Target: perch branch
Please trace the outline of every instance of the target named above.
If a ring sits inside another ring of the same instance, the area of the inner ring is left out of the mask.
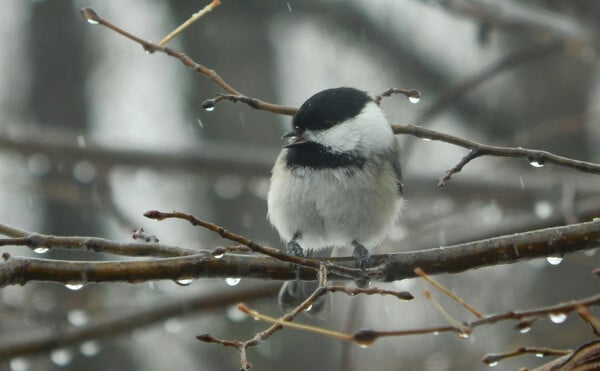
[[[313,266],[320,261],[309,259],[292,259],[286,254],[280,257],[286,261],[269,258],[265,256],[226,253],[218,257],[213,251],[201,250],[193,255],[138,261],[109,261],[95,262],[52,260],[24,257],[12,257],[6,252],[0,264],[0,287],[16,284],[24,284],[30,281],[43,281],[64,283],[79,282],[110,282],[114,281],[137,282],[161,279],[177,280],[184,278],[217,277],[242,277],[279,280],[295,280],[295,275],[290,268],[289,262],[302,265]],[[371,279],[390,281],[415,277],[414,269],[419,267],[429,274],[454,273],[487,266],[512,263],[529,259],[563,255],[580,250],[597,247],[597,241],[600,237],[600,220],[571,225],[537,230],[444,247],[415,251],[408,251],[371,256]],[[350,257],[326,259],[327,263],[338,269],[346,267],[347,272],[354,272],[354,259]],[[300,278],[304,280],[316,279],[315,268],[300,268]],[[329,272],[331,278],[344,278],[346,273]],[[263,246],[268,251],[274,250]]]

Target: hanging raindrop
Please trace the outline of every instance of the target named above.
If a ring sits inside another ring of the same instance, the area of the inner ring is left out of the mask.
[[[543,161],[531,160],[529,162],[531,166],[538,168],[540,168],[544,166],[544,165]]]
[[[418,96],[412,95],[408,97],[409,102],[413,104],[416,104],[420,102],[421,98],[420,96]]]
[[[235,286],[239,284],[241,280],[241,278],[237,278],[227,277],[229,278],[225,278],[225,283],[230,286]]]
[[[202,108],[207,111],[211,112],[215,110],[215,104],[213,100],[209,99],[210,100],[205,100],[201,105]]]
[[[560,312],[556,313],[550,313],[549,317],[552,322],[556,324],[559,324],[564,322],[567,318],[567,314]]]
[[[95,11],[90,8],[85,8],[81,10],[81,13],[88,23],[92,24],[94,25],[99,24],[99,17]]]
[[[546,258],[547,262],[552,265],[558,265],[563,262],[563,257],[559,256],[550,256]]]
[[[84,287],[84,283],[78,282],[69,282],[71,283],[66,283],[65,286],[66,287],[71,290],[76,291],[81,289]]]
[[[191,278],[183,278],[175,280],[175,283],[181,286],[186,286],[190,285],[193,281],[193,279]]]

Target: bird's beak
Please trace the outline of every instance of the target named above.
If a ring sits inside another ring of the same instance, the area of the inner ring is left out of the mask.
[[[292,129],[283,135],[282,138],[283,139],[289,138],[288,143],[283,146],[284,148],[288,148],[303,144],[307,142],[307,141],[296,129]]]

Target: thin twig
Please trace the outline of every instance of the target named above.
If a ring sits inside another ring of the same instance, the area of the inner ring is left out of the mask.
[[[192,69],[208,78],[213,83],[227,93],[236,96],[245,96],[238,91],[226,82],[213,70],[193,60],[185,54],[175,49],[162,46],[143,39],[115,25],[109,21],[99,16],[95,11],[90,8],[85,8],[80,11],[83,16],[89,23],[102,25],[141,45],[145,51],[151,53],[160,52],[179,60],[187,67]],[[290,112],[293,108],[283,106],[279,106],[258,100],[253,98],[259,105],[263,105],[270,108],[279,107],[281,112],[278,113]]]
[[[294,326],[295,328],[318,333],[327,336],[332,336],[338,339],[352,341],[363,346],[369,346],[381,337],[395,337],[426,334],[436,334],[444,332],[453,332],[457,334],[461,337],[468,337],[474,329],[481,326],[488,325],[507,320],[519,320],[523,318],[560,313],[566,314],[579,308],[600,305],[600,295],[590,297],[552,306],[523,311],[511,311],[500,314],[492,315],[470,322],[459,323],[457,320],[451,319],[451,325],[403,330],[389,331],[380,331],[369,329],[364,329],[351,334],[328,330],[321,328],[315,329],[311,326]],[[274,326],[283,326],[280,320],[271,318],[265,319],[266,316],[259,316],[259,319],[264,319],[270,322],[274,322]],[[550,353],[556,350],[546,350]]]
[[[305,331],[323,335],[347,341],[352,339],[351,335],[350,335],[335,331],[326,329],[321,327],[312,326],[283,320],[280,318],[276,318],[269,316],[263,314],[255,310],[249,308],[241,302],[238,306],[238,310],[251,317],[256,319],[274,324],[280,325],[283,327],[287,327]]]
[[[431,304],[436,311],[453,327],[458,330],[459,334],[461,334],[466,337],[470,334],[471,330],[467,327],[463,325],[457,320],[453,317],[433,298],[428,290],[424,290],[423,293],[425,297]]]
[[[285,253],[280,250],[264,246],[254,242],[247,238],[233,233],[216,224],[205,221],[190,214],[179,212],[172,212],[168,213],[155,210],[144,212],[144,216],[159,221],[172,218],[185,220],[195,226],[199,226],[205,228],[218,234],[223,238],[248,246],[253,251],[272,257],[281,261],[316,269],[321,265],[321,261],[319,260],[293,256]],[[353,278],[361,278],[367,275],[376,275],[381,272],[378,267],[366,269],[350,268],[343,266],[328,265],[328,269],[337,274],[346,275]]]
[[[241,102],[254,109],[266,111],[273,113],[287,115],[291,116],[295,115],[298,110],[297,108],[293,107],[278,105],[267,102],[254,98],[238,94],[217,94],[214,98],[205,100],[201,105],[202,108],[209,111],[213,110],[217,103],[222,100],[230,101],[234,103]]]
[[[88,250],[90,251],[108,253],[127,256],[136,256],[175,257],[196,254],[200,251],[192,249],[170,246],[157,243],[133,242],[123,243],[97,237],[63,236],[56,236],[18,231],[28,233],[21,237],[0,238],[0,246],[25,246],[34,249],[42,248],[51,249],[55,248]],[[0,228],[6,232],[12,227],[0,225]]]
[[[247,358],[247,348],[254,347],[266,340],[276,332],[283,328],[285,322],[290,322],[298,315],[308,309],[314,302],[318,298],[326,293],[327,279],[328,272],[325,264],[320,263],[318,275],[319,286],[301,304],[278,319],[272,318],[272,325],[265,330],[258,333],[251,339],[244,341],[235,341],[219,339],[208,334],[203,334],[196,337],[201,341],[220,344],[227,347],[233,347],[237,349],[240,355],[241,370],[247,370],[252,367]],[[253,313],[248,309],[242,304],[237,307],[243,311],[247,309],[246,314]]]
[[[412,103],[417,103],[420,101],[421,95],[419,91],[414,89],[409,89],[411,90],[406,89],[396,88],[389,88],[383,92],[373,98],[374,102],[379,105],[383,97],[388,97],[395,94],[400,94],[405,95],[408,100]]]
[[[581,306],[576,308],[576,310],[580,317],[589,324],[592,329],[592,330],[596,336],[600,337],[600,319],[599,319],[590,312],[588,308],[584,306]]]
[[[538,357],[552,356],[569,354],[574,351],[570,349],[558,349],[543,347],[520,347],[515,350],[503,353],[490,353],[481,358],[483,362],[491,366],[495,366],[499,362],[505,359],[513,357],[520,356],[526,354],[534,354]]]
[[[345,293],[346,295],[353,296],[360,294],[371,295],[380,295],[384,296],[387,295],[394,296],[400,300],[404,301],[408,301],[414,299],[413,295],[406,291],[400,291],[386,290],[375,287],[361,288],[353,286],[337,286],[333,285],[327,287],[327,291],[332,293],[339,292]]]
[[[465,308],[472,313],[478,318],[483,318],[483,315],[473,307],[467,303],[461,298],[456,295],[449,290],[440,283],[435,280],[427,274],[420,268],[417,268],[413,271],[420,277],[424,279],[441,292]]]
[[[201,10],[195,13],[187,20],[170,33],[158,43],[159,46],[163,46],[200,18],[221,4],[220,0],[213,0]]]

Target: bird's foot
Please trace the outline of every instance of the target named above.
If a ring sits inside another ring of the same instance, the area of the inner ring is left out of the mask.
[[[365,269],[370,267],[370,255],[367,249],[362,245],[355,241],[352,243],[354,247],[353,256],[355,260],[356,267],[364,271]],[[363,277],[355,279],[355,283],[358,287],[363,288],[368,287],[370,282],[369,278],[366,274]]]
[[[304,257],[304,252],[302,248],[295,240],[292,240],[287,243],[286,247],[289,254],[293,256],[300,257]],[[292,271],[293,271],[295,275],[297,280],[299,279],[300,271],[301,267],[295,264],[292,264]]]

